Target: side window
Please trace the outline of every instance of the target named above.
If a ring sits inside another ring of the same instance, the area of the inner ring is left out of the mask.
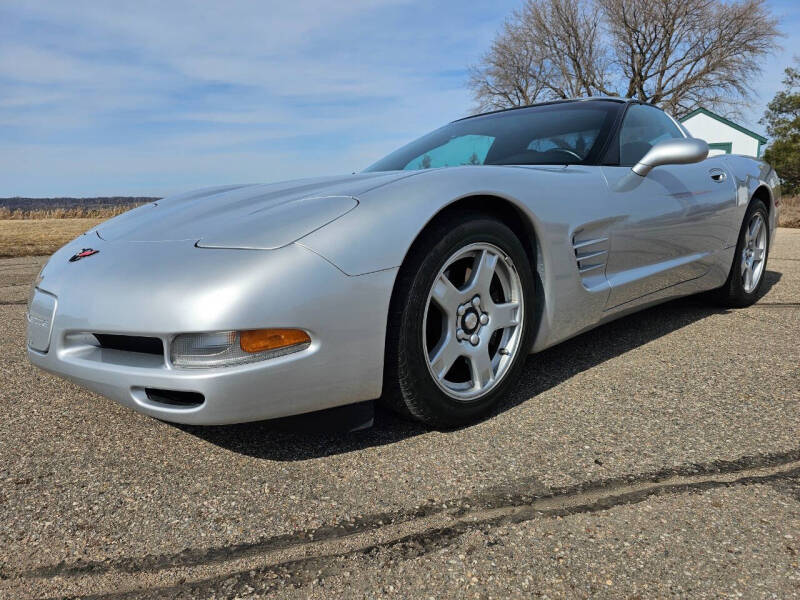
[[[680,130],[670,118],[660,109],[650,106],[638,104],[632,104],[627,111],[620,132],[620,166],[633,166],[657,143],[665,140],[684,137]]]
[[[442,167],[466,165],[482,165],[495,138],[490,136],[469,134],[452,138],[444,144],[430,150],[422,155],[416,157],[404,166],[404,170],[413,170]]]

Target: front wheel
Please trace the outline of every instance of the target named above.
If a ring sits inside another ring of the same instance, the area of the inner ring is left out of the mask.
[[[730,273],[724,286],[715,292],[715,299],[725,306],[734,307],[745,307],[751,305],[758,299],[763,283],[769,249],[769,234],[768,215],[766,207],[761,200],[753,200],[746,212],[740,232]]]
[[[433,226],[415,246],[400,274],[389,325],[385,387],[385,396],[393,408],[429,425],[440,427],[454,427],[473,420],[488,412],[516,381],[530,347],[530,318],[534,286],[529,260],[518,238],[505,224],[483,215],[466,215],[459,219]]]

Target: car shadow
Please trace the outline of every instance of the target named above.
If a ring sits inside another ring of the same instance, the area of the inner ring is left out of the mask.
[[[519,382],[488,418],[493,417],[516,406],[578,374],[709,316],[729,312],[708,302],[701,296],[691,296],[662,304],[608,323],[539,353],[529,356]],[[337,412],[349,408],[337,409],[267,421],[225,426],[201,426],[174,425],[185,432],[228,450],[252,457],[276,461],[298,461],[344,453],[387,444],[425,433],[429,430],[419,424],[401,419],[378,404],[375,409],[374,424],[370,429],[348,432]],[[761,298],[781,279],[781,272],[766,271]]]

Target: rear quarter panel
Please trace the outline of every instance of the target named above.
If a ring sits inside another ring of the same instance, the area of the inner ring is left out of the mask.
[[[774,239],[780,212],[780,181],[775,171],[769,164],[762,160],[740,155],[729,155],[724,158],[733,174],[737,190],[738,223],[741,224],[749,202],[759,187],[764,186],[769,190],[769,225],[771,238]],[[736,239],[733,239],[732,245],[736,245]]]

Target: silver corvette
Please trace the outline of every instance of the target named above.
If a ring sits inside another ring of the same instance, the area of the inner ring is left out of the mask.
[[[483,416],[516,382],[527,356],[610,320],[672,298],[699,293],[728,306],[745,306],[758,299],[778,215],[779,193],[777,174],[763,161],[739,156],[708,156],[707,143],[690,137],[678,122],[653,106],[620,99],[591,99],[543,104],[457,120],[399,149],[358,174],[264,185],[227,186],[178,195],[143,206],[102,224],[55,252],[36,280],[28,306],[28,356],[33,364],[153,417],[188,424],[223,424],[280,417],[379,398],[402,413],[436,427],[454,426]]]

